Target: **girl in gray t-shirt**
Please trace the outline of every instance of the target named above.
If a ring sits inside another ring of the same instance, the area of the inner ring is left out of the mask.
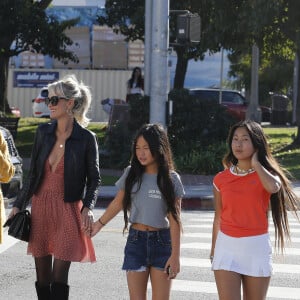
[[[118,193],[99,220],[94,223],[92,237],[123,209],[125,222],[124,231],[130,222],[129,232],[125,249],[125,255],[122,269],[127,271],[127,280],[130,298],[139,299],[146,299],[147,283],[150,277],[152,289],[152,295],[154,299],[170,299],[171,281],[168,279],[174,279],[180,271],[180,264],[179,260],[181,228],[180,212],[181,208],[181,201],[184,191],[180,176],[175,171],[168,137],[163,127],[158,124],[145,124],[138,132],[133,142],[131,162],[117,182]]]

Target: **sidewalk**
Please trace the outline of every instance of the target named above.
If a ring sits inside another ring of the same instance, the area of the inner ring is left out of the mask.
[[[182,209],[191,210],[213,210],[213,186],[212,184],[213,176],[197,175],[192,175],[182,174],[181,179],[184,186],[185,191],[185,195],[182,202]],[[100,186],[99,197],[96,207],[106,207],[113,198],[117,191],[116,186]],[[104,175],[116,176],[119,177],[123,172],[119,170],[101,169],[101,174]]]
[[[185,195],[182,202],[182,209],[189,210],[214,210],[213,199],[213,186],[212,182],[215,175],[197,175],[181,174],[181,179],[184,186],[185,191]],[[99,197],[96,207],[106,207],[108,203],[112,200],[117,190],[115,186],[102,186],[99,193]],[[119,170],[102,169],[101,172],[102,175],[120,176],[123,172]],[[294,181],[292,184],[294,188],[294,191],[300,199],[300,181]]]
[[[213,201],[213,188],[212,181],[214,176],[212,175],[204,176],[206,175],[197,175],[181,174],[182,183],[183,183],[185,191],[185,195],[182,202],[182,209],[187,210],[214,210]],[[101,186],[98,195],[98,199],[96,207],[106,207],[114,197],[117,191],[116,186]],[[100,169],[101,175],[107,175],[119,177],[122,173],[122,170]],[[294,181],[293,183],[294,191],[300,199],[300,181]],[[23,168],[28,170],[30,160],[28,157],[23,160]]]

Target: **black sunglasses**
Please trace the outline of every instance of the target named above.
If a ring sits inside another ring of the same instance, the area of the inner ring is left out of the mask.
[[[68,98],[56,96],[52,96],[51,98],[45,98],[45,104],[48,106],[50,103],[52,106],[56,106],[58,103],[60,99],[68,100],[66,99]]]

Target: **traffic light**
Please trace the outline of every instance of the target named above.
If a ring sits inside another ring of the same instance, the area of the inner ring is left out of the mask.
[[[201,20],[199,15],[198,14],[186,13],[187,14],[178,15],[177,18],[177,28],[176,33],[177,43],[181,44],[198,43],[200,42],[201,28]]]

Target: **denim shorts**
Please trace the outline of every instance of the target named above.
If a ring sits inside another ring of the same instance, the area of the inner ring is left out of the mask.
[[[153,267],[160,270],[164,270],[167,261],[171,255],[171,244],[170,229],[162,229],[158,231],[141,231],[134,229],[130,227],[129,233],[124,251],[124,260],[122,268],[123,270],[132,271],[145,271],[149,267]]]

